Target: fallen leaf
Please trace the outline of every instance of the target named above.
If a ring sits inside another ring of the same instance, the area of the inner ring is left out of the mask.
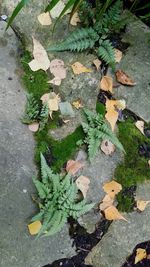
[[[141,200],[137,200],[137,209],[141,211],[144,211],[146,207],[150,202],[150,201]]]
[[[39,128],[39,123],[37,122],[35,122],[28,125],[29,130],[33,132],[37,132]]]
[[[46,51],[42,45],[41,45],[39,41],[38,41],[33,37],[32,36],[33,40],[33,44],[34,48],[33,49],[33,54],[34,58],[30,63],[29,61],[29,65],[32,71],[36,71],[41,69],[45,71],[49,68],[50,64],[50,60],[49,59]]]
[[[114,51],[115,49],[115,62],[119,63],[121,61],[122,57],[122,52],[118,49],[115,48]]]
[[[53,84],[59,86],[61,83],[61,79],[59,77],[55,77],[51,80],[47,82],[50,84]]]
[[[50,117],[52,118],[52,112],[54,111],[58,111],[59,109],[59,105],[60,99],[59,95],[57,95],[53,92],[51,92],[49,98],[48,103],[47,101],[48,104]]]
[[[148,164],[150,168],[150,160],[148,160]]]
[[[104,198],[100,204],[99,207],[101,211],[103,211],[107,208],[113,205],[114,199],[112,199],[107,193]]]
[[[67,163],[66,167],[66,171],[72,174],[73,175],[75,175],[84,165],[85,164],[79,161],[69,160]]]
[[[62,121],[66,124],[70,122],[70,120],[64,120]]]
[[[112,94],[113,84],[113,79],[111,77],[107,76],[103,76],[100,82],[100,88],[105,91],[110,91]]]
[[[92,72],[92,70],[87,68],[79,62],[75,62],[72,66],[71,64],[72,69],[74,73],[74,74],[79,75],[77,74]]]
[[[37,17],[39,22],[40,22],[40,24],[44,26],[48,26],[52,24],[52,22],[49,12],[44,13],[46,12],[42,13]]]
[[[81,99],[79,99],[77,100],[72,102],[72,105],[77,109],[83,108],[83,104]]]
[[[124,85],[126,85],[133,86],[137,84],[126,74],[126,73],[121,70],[117,70],[115,74],[116,74],[116,77],[117,81]]]
[[[61,82],[59,81],[65,78],[66,78],[66,69],[64,65],[64,62],[62,60],[58,59],[55,59],[51,61],[50,64],[50,71],[54,76],[56,78],[55,82],[59,83],[57,85]],[[53,79],[51,82],[53,81],[54,83]]]
[[[40,230],[42,225],[40,221],[36,221],[28,225],[28,228],[31,235],[36,235]]]
[[[97,71],[98,71],[102,63],[103,62],[98,59],[95,59],[93,62],[93,63],[96,67]]]
[[[136,264],[147,257],[147,253],[145,249],[139,248],[136,250],[135,262],[133,263]]]
[[[113,200],[116,195],[117,194],[122,190],[122,185],[113,180],[113,181],[105,183],[103,187],[105,193],[106,192]]]
[[[40,99],[41,100],[43,104],[47,102],[48,102],[48,101],[50,97],[50,93],[47,93],[43,95],[42,96]]]
[[[115,148],[114,144],[113,144],[108,140],[103,140],[101,144],[101,150],[107,155],[111,155],[115,150]]]
[[[80,19],[78,13],[79,12],[75,12],[72,17],[70,21],[70,24],[74,26],[77,26],[78,23],[82,21]]]
[[[84,176],[79,176],[76,181],[76,184],[78,188],[82,193],[84,198],[85,198],[89,188],[90,181],[88,177]]]
[[[109,207],[104,210],[105,218],[108,220],[123,220],[127,221],[119,212],[116,207],[112,206]]]
[[[138,120],[135,124],[135,125],[140,131],[143,135],[145,135],[144,132],[144,121]]]

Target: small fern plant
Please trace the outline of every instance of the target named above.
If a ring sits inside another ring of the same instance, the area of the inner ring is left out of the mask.
[[[63,41],[60,43],[55,45],[48,48],[47,51],[63,51],[67,50],[80,52],[84,50],[93,48],[95,49],[98,56],[107,64],[114,66],[115,58],[114,48],[113,47],[109,39],[109,35],[117,28],[119,28],[119,23],[122,19],[121,15],[122,11],[122,1],[118,0],[109,8],[107,12],[103,14],[102,18],[101,18],[95,22],[95,24],[91,27],[81,28],[74,31]]]
[[[100,145],[103,140],[108,140],[112,142],[116,147],[122,151],[124,151],[124,149],[122,145],[119,141],[115,134],[114,134],[109,126],[104,119],[104,117],[100,114],[96,114],[91,111],[87,109],[84,109],[84,112],[85,122],[82,122],[82,127],[84,132],[86,136],[84,142],[88,147],[88,152],[89,160],[92,161],[96,155],[100,146]]]
[[[24,115],[21,120],[22,120],[23,123],[28,124],[33,123],[31,122],[37,121],[37,120],[39,116],[40,110],[40,106],[38,102],[34,97],[33,94],[27,94],[27,101],[26,103]]]
[[[93,208],[94,204],[86,204],[86,199],[79,201],[78,198],[78,189],[75,184],[71,178],[70,174],[68,174],[64,177],[58,174],[54,174],[50,167],[47,164],[45,158],[41,153],[41,177],[42,177],[41,181],[36,178],[33,178],[33,181],[37,189],[41,202],[39,205],[40,211],[37,215],[32,218],[32,221],[40,220],[42,222],[42,226],[38,234],[39,237],[42,234],[44,234],[47,236],[52,235],[60,231],[67,221],[67,218],[71,216],[76,219],[83,214],[87,212],[92,208]]]

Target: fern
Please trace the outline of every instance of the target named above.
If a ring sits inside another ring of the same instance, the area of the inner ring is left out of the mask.
[[[23,123],[28,124],[29,124],[37,120],[39,115],[40,109],[39,103],[37,101],[32,94],[27,94],[27,101],[25,109],[25,113],[22,119],[21,119]]]
[[[46,102],[42,107],[40,114],[40,131],[43,130],[47,123],[49,118],[49,108]]]
[[[100,58],[104,60],[104,63],[105,61],[107,65],[108,64],[113,65],[114,63],[115,53],[113,48],[112,45],[109,40],[103,40],[101,41],[100,42],[100,47],[98,49],[97,53]]]
[[[110,141],[119,149],[123,151],[124,151],[124,149],[122,145],[119,141],[117,137],[115,135],[111,130],[111,129],[105,121],[102,115],[100,114],[96,114],[92,112],[87,109],[84,109],[84,113],[86,121],[82,123],[83,131],[85,132],[86,136],[85,140],[84,141],[88,146],[88,150],[89,160],[92,161],[94,157],[95,157],[98,151],[100,145],[103,140],[106,139]]]
[[[58,174],[54,174],[50,168],[47,164],[45,159],[41,153],[41,175],[42,179],[40,182],[37,178],[32,178],[38,192],[38,194],[41,199],[40,212],[32,218],[32,222],[38,220],[42,221],[42,226],[38,234],[38,236],[44,233],[48,236],[48,235],[52,235],[56,233],[61,230],[64,225],[67,221],[67,218],[71,216],[76,219],[83,214],[89,211],[95,204],[86,204],[86,200],[78,201],[78,190],[75,183],[72,180],[70,174],[67,174],[64,178]]]

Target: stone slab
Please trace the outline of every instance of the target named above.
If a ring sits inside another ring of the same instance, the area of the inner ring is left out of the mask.
[[[30,218],[37,212],[35,203],[33,203],[31,196],[36,191],[32,181],[32,176],[37,172],[33,162],[34,152],[34,141],[33,136],[26,126],[21,123],[20,119],[23,114],[26,98],[21,84],[16,74],[16,69],[18,69],[17,58],[17,54],[19,43],[14,33],[10,28],[7,32],[4,31],[6,23],[1,21],[0,24],[0,106],[0,267],[40,267],[63,257],[69,257],[75,253],[72,247],[72,242],[70,239],[67,226],[58,234],[52,237],[35,239],[35,237],[30,236],[28,232],[27,225],[30,221]]]

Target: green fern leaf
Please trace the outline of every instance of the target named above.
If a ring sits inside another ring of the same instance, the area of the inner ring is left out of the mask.
[[[114,50],[109,40],[104,40],[103,42],[103,40],[100,42],[100,46],[97,52],[98,56],[106,62],[106,64],[110,64],[111,65],[115,63],[115,55]]]

